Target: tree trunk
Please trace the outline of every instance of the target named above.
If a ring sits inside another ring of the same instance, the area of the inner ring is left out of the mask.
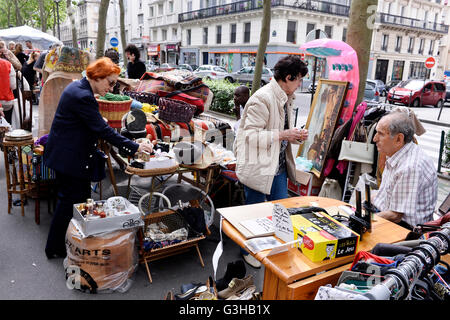
[[[15,9],[16,23],[16,27],[19,26],[23,25],[22,20],[21,13],[20,15],[20,10],[18,2],[18,0],[15,0],[14,3]]]
[[[72,47],[78,49],[78,45],[77,30],[75,20],[75,10],[72,5],[71,0],[67,0],[67,12],[70,19],[72,32]]]
[[[96,57],[97,59],[103,56],[104,56],[105,39],[106,31],[106,23],[107,13],[109,5],[110,0],[101,0],[99,11],[98,29],[97,36]]]
[[[47,22],[45,18],[45,13],[44,0],[39,0],[39,11],[41,22],[41,30],[44,32],[48,31],[47,30]]]
[[[370,50],[374,25],[373,26],[378,0],[360,0],[358,1],[352,1],[350,9],[347,36],[347,42],[357,53],[359,69],[359,79],[360,79],[358,91],[358,96],[355,105],[356,107],[363,99],[370,57]]]
[[[120,14],[120,30],[121,38],[122,50],[122,54],[124,61],[126,61],[125,56],[126,58],[125,49],[127,45],[125,30],[125,13],[124,4],[123,0],[119,0]]]
[[[251,94],[255,93],[259,89],[261,85],[261,79],[265,53],[269,39],[271,18],[271,0],[264,0],[263,7],[263,15],[262,26],[260,34],[260,39],[256,59],[255,64],[253,81],[251,90]]]

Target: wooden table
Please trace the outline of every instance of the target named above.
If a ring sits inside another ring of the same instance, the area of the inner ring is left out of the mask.
[[[317,289],[322,285],[329,284],[335,285],[342,271],[349,270],[350,263],[355,259],[353,255],[320,262],[312,262],[296,248],[290,248],[289,250],[272,256],[267,256],[270,250],[261,251],[253,256],[265,265],[263,293],[263,299],[270,300],[314,299]],[[409,231],[383,218],[376,216],[376,221],[372,221],[372,232],[366,232],[359,244],[358,251],[370,251],[377,243],[393,243],[404,240]],[[281,204],[288,208],[310,206],[312,201],[318,206],[323,208],[339,206],[347,204],[338,200],[319,197],[295,197],[272,202]],[[240,246],[244,248],[245,237],[227,220],[223,219],[222,229],[224,233]],[[245,210],[245,206],[234,207],[235,209]]]

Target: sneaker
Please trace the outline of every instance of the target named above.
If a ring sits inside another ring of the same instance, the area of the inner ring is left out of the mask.
[[[241,279],[245,277],[246,273],[246,268],[244,262],[241,260],[236,260],[238,261],[228,263],[226,271],[224,277],[216,281],[216,287],[218,291],[224,290],[224,289],[228,287],[228,285],[233,278],[237,278]]]
[[[254,285],[250,285],[250,286],[238,293],[233,295],[226,299],[227,300],[251,300],[253,299],[253,295],[256,290],[256,286]]]
[[[251,286],[254,285],[253,281],[253,277],[254,276],[250,275],[242,279],[234,278],[233,278],[229,284],[227,288],[219,292],[218,293],[218,297],[221,299],[226,299]]]
[[[246,263],[253,267],[258,269],[259,268],[261,267],[261,263],[255,258],[250,254],[245,254],[247,255],[243,255],[243,258]]]

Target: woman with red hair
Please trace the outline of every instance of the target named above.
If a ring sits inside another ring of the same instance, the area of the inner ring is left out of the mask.
[[[121,69],[109,59],[104,57],[97,60],[88,66],[86,70],[86,77],[72,83],[67,86],[61,95],[44,151],[44,164],[55,171],[58,191],[57,196],[57,203],[49,231],[45,252],[48,258],[66,257],[65,240],[65,234],[72,216],[73,204],[86,202],[86,199],[91,198],[91,181],[101,181],[105,176],[105,165],[104,154],[97,149],[98,140],[102,139],[117,147],[120,151],[131,156],[140,151],[152,152],[152,145],[144,143],[138,144],[122,136],[105,122],[99,111],[99,106],[94,95],[97,94],[103,96],[115,86]]]

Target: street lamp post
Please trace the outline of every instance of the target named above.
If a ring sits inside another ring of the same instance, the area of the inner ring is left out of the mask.
[[[58,33],[58,39],[61,40],[60,28],[60,24],[59,9],[59,4],[61,0],[54,0],[54,1],[56,4],[57,13],[57,17]]]

